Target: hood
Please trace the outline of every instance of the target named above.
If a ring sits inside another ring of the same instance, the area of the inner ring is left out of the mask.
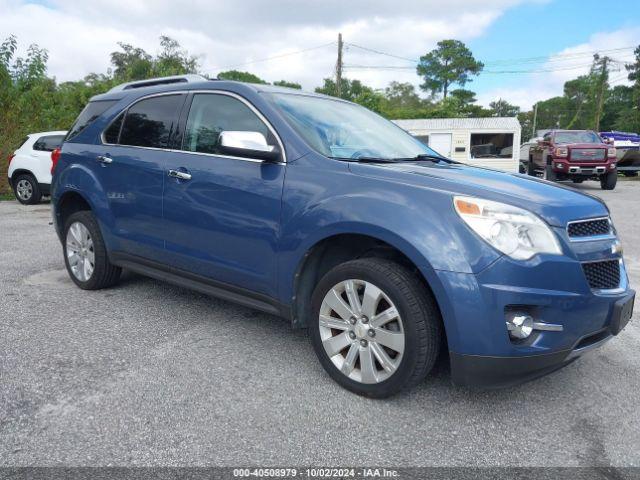
[[[462,195],[473,196],[514,205],[533,212],[553,226],[564,227],[568,221],[609,215],[606,205],[596,197],[582,193],[572,188],[556,184],[525,175],[504,172],[461,164],[434,164],[430,162],[405,162],[401,163],[377,164],[350,163],[352,173],[380,178],[416,186],[447,192],[453,195]]]

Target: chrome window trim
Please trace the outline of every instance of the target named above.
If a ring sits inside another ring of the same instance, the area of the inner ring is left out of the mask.
[[[262,113],[255,108],[250,102],[240,95],[233,92],[211,89],[213,90],[185,90],[157,93],[138,98],[127,105],[102,131],[100,135],[101,144],[105,146],[112,146],[133,148],[198,155],[202,155],[217,158],[222,158],[246,161],[254,163],[265,163],[265,160],[245,157],[240,157],[228,155],[214,154],[202,152],[196,152],[178,149],[138,146],[107,143],[104,138],[104,134],[121,113],[125,112],[134,105],[140,101],[159,96],[173,95],[180,94],[182,95],[190,93],[197,94],[214,94],[230,96],[240,101],[244,104],[266,125],[269,130],[275,137],[282,154],[282,160],[278,162],[267,162],[276,165],[283,165],[287,163],[286,154],[283,143],[279,135],[275,129]]]
[[[568,238],[570,242],[577,242],[596,241],[614,239],[616,238],[613,225],[610,216],[601,216],[587,219],[583,219],[567,222],[565,229]],[[611,233],[598,235],[577,237],[573,237],[569,235],[569,225],[573,224],[590,222],[593,221],[597,221],[599,220],[607,220],[609,224],[610,232]]]

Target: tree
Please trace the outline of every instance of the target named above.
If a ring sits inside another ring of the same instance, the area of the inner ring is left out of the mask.
[[[471,80],[470,76],[479,74],[485,66],[480,62],[475,60],[471,52],[462,41],[455,40],[445,40],[438,42],[436,49],[421,57],[417,69],[417,74],[425,79],[420,88],[433,94],[443,92],[443,97],[447,98],[450,85],[457,84],[462,87]]]
[[[353,80],[343,77],[341,80],[341,98],[364,106],[376,112],[381,112],[384,100],[384,96],[371,88],[365,85],[359,80],[355,79]],[[316,87],[315,92],[337,97],[337,86],[335,81],[331,78],[325,78],[322,87]]]
[[[113,76],[123,81],[141,80],[152,77],[153,68],[152,57],[147,52],[140,48],[133,47],[132,45],[119,42],[118,44],[123,52],[116,51],[111,53],[111,63],[114,67]]]
[[[232,70],[219,73],[217,78],[221,80],[227,80],[259,84],[268,84],[268,82],[249,72],[240,71],[236,70]]]
[[[179,43],[175,40],[167,36],[161,36],[160,41],[161,51],[153,63],[153,76],[165,76],[180,75],[192,73],[196,73],[198,66],[198,62],[196,56],[190,56],[186,51],[182,49]]]
[[[520,111],[520,107],[511,104],[505,100],[499,99],[496,101],[490,102],[489,106],[492,116],[497,117],[513,117],[517,116]]]
[[[277,86],[296,89],[302,89],[302,87],[300,84],[293,82],[289,82],[284,80],[274,81],[272,85]]]
[[[633,62],[624,66],[628,73],[628,80],[633,82],[633,94],[632,98],[633,104],[631,108],[626,110],[623,115],[624,119],[623,124],[627,126],[626,131],[640,132],[640,45],[634,50],[635,58]]]

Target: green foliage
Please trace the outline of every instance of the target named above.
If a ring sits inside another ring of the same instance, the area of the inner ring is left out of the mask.
[[[244,82],[248,83],[263,84],[269,84],[266,81],[251,73],[235,70],[231,70],[229,71],[225,71],[218,74],[217,78],[221,80],[226,80]]]
[[[384,101],[384,96],[380,93],[369,87],[364,85],[361,81],[356,79],[352,80],[346,78],[342,78],[341,87],[341,93],[340,98],[354,102],[364,106],[372,110],[380,113],[382,109],[382,105]],[[332,78],[325,78],[322,87],[316,87],[315,92],[337,97],[337,84]]]
[[[453,84],[457,84],[462,87],[471,80],[470,76],[479,74],[485,66],[480,62],[475,60],[471,52],[462,41],[449,39],[438,42],[437,48],[421,57],[417,69],[417,74],[425,79],[421,87],[425,91],[435,94],[443,92],[443,98],[447,98],[449,87]]]
[[[277,86],[295,89],[302,89],[302,87],[300,84],[293,82],[289,82],[284,80],[274,81],[272,85]]]
[[[491,114],[491,116],[500,117],[512,117],[517,116],[520,111],[520,107],[513,105],[502,99],[489,103]]]

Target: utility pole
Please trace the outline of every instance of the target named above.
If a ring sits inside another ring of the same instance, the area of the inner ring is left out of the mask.
[[[337,97],[342,98],[342,90],[341,85],[342,77],[343,61],[342,57],[343,45],[342,35],[340,32],[338,35],[338,49],[336,67],[336,91]]]
[[[533,127],[532,130],[532,137],[530,138],[536,138],[536,130],[537,116],[538,108],[538,104],[537,101],[534,107]]]
[[[596,109],[594,121],[594,129],[597,133],[600,128],[600,123],[602,112],[604,100],[605,92],[605,86],[608,73],[607,68],[607,64],[610,59],[606,56],[602,58],[601,65],[601,71],[600,78],[596,100]]]

